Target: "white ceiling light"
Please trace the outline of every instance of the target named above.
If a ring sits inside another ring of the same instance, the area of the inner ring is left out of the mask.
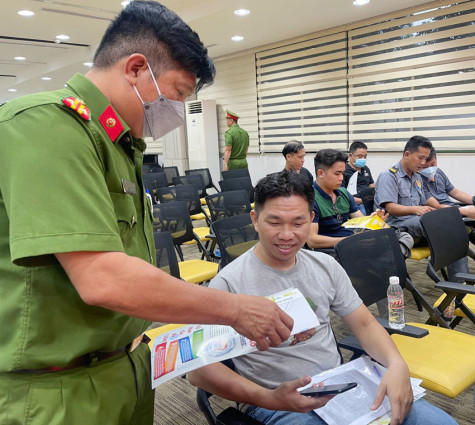
[[[70,39],[70,37],[66,35],[62,34],[58,35],[56,37],[57,40],[65,41]]]
[[[85,62],[82,64],[88,67],[92,67],[93,66],[93,62]]]
[[[230,38],[232,39],[232,40],[236,42],[239,42],[243,40],[244,38],[243,36],[237,35]]]
[[[13,58],[18,61],[22,61],[26,60],[26,58],[22,56],[17,56]]]
[[[17,92],[17,89],[11,88],[7,90],[10,92]]]
[[[53,79],[50,77],[45,76],[40,78],[45,81],[49,81]]]
[[[360,6],[368,4],[370,0],[353,0],[353,4],[359,6]]]
[[[239,10],[235,10],[234,13],[235,15],[242,16],[248,15],[250,12],[249,10],[245,9],[237,9]]]
[[[28,17],[33,16],[36,14],[32,11],[28,10],[22,10],[18,11],[18,13],[20,16]]]

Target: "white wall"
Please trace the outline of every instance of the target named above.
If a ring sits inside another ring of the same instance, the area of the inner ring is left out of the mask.
[[[475,195],[475,153],[453,154],[438,153],[438,165],[447,175],[455,187],[468,193]],[[270,173],[282,170],[285,162],[282,154],[266,153],[268,154],[250,154],[247,159],[249,164],[249,169],[254,185],[258,179]],[[399,153],[370,153],[368,155],[368,165],[375,181],[380,172],[392,166],[398,162],[403,154]],[[315,176],[313,161],[314,153],[307,153],[304,166]]]

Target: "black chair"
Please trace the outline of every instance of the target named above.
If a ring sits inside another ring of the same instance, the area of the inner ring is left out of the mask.
[[[206,196],[205,199],[208,206],[211,221],[214,222],[226,217],[247,213],[251,212],[251,206],[249,200],[248,193],[244,190],[237,190],[235,191],[222,192],[215,194]]]
[[[177,177],[179,174],[178,168],[175,166],[166,166],[168,167],[163,167],[163,173],[164,171],[167,177],[167,181],[169,186],[173,185],[173,177]]]
[[[174,248],[173,239],[171,233],[167,231],[154,233],[154,240],[156,248],[156,255],[157,267],[177,278],[182,279],[188,282],[199,284],[210,280],[217,274],[218,268],[218,264],[207,261],[197,260],[196,259],[178,262]]]
[[[254,188],[251,181],[250,177],[240,177],[236,178],[229,179],[218,181],[222,192],[237,190],[245,190],[248,194],[249,199],[250,203],[254,203]],[[235,169],[231,171],[236,171]]]
[[[158,188],[167,187],[168,185],[165,173],[163,172],[151,172],[145,173],[142,177],[144,186],[146,190],[148,190],[154,202],[156,202],[157,192]]]
[[[145,163],[142,166],[142,174],[159,172],[163,172],[163,168],[158,164],[154,163],[151,164]]]
[[[236,169],[232,170],[224,171],[221,172],[223,180],[224,180],[241,177],[250,177],[249,171],[246,167],[245,169]]]
[[[203,178],[205,186],[208,189],[213,188],[218,192],[219,192],[218,188],[215,185],[212,180],[212,177],[209,168],[202,168],[200,169],[194,169],[186,170],[185,173],[187,175],[201,175]]]
[[[454,398],[475,381],[475,366],[473,362],[473,350],[469,347],[475,347],[475,337],[455,330],[425,324],[409,323],[402,329],[392,329],[387,326],[387,320],[377,320],[385,326],[409,368],[411,376],[422,379],[422,387]],[[356,234],[337,243],[335,249],[342,265],[364,304],[368,306],[386,297],[390,276],[398,276],[401,285],[412,292],[416,289],[407,272],[404,258],[395,231],[390,228]],[[355,351],[355,337],[346,337],[339,341],[340,346]]]
[[[256,244],[258,241],[258,234],[254,228],[249,214],[241,214],[221,219],[212,223],[212,228],[217,240],[219,248],[221,252],[221,267],[224,267]]]
[[[475,274],[457,273],[456,277],[466,282],[466,284],[448,281],[447,266],[457,261],[469,257],[475,260],[475,252],[470,248],[468,232],[462,217],[457,207],[449,207],[432,211],[421,216],[421,222],[431,253],[426,272],[429,277],[435,282],[437,288],[441,289],[445,292],[433,306],[426,302],[422,305],[431,314],[427,324],[441,324],[442,326],[446,323],[442,316],[445,308],[455,301],[455,316],[448,326],[455,328],[465,316],[475,324],[475,290],[474,286],[475,280]],[[443,279],[438,276],[439,271]]]
[[[191,175],[179,176],[173,177],[172,181],[175,186],[180,185],[194,185],[198,194],[200,198],[207,196],[205,183],[202,175],[197,174],[195,175]]]
[[[175,201],[155,205],[153,209],[153,214],[157,222],[156,227],[161,231],[168,231],[172,234],[173,242],[181,260],[184,261],[183,253],[180,245],[188,242],[192,243],[196,242],[201,253],[203,253],[207,260],[212,260],[212,256],[202,242],[199,236],[194,231],[191,219],[189,213],[188,205],[186,201]]]
[[[236,408],[232,407],[227,408],[217,415],[215,413],[210,403],[209,399],[213,394],[206,391],[198,387],[197,392],[197,402],[199,409],[204,415],[209,425],[264,425],[259,421],[247,415]],[[231,359],[221,362],[233,370],[235,370],[232,360]]]
[[[208,214],[202,206],[199,196],[194,185],[189,184],[185,185],[181,185],[161,188],[157,189],[157,194],[159,202],[162,203],[173,201],[186,201],[188,205],[190,216],[193,220],[206,220],[207,224],[210,226],[211,220]]]

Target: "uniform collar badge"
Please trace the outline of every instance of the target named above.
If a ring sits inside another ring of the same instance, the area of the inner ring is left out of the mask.
[[[91,116],[89,108],[87,108],[82,100],[78,98],[75,98],[71,96],[62,99],[63,104],[77,112],[82,118],[86,120],[90,120]]]
[[[124,128],[119,118],[118,118],[111,105],[108,105],[104,112],[100,115],[99,120],[102,126],[113,143],[117,140],[117,138],[120,134]]]

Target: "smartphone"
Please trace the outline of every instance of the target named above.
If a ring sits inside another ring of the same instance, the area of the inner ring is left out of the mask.
[[[310,387],[300,392],[301,396],[302,395],[313,397],[318,397],[322,396],[339,394],[347,391],[357,386],[357,383],[353,382],[351,383],[331,385],[327,385],[323,387]]]

